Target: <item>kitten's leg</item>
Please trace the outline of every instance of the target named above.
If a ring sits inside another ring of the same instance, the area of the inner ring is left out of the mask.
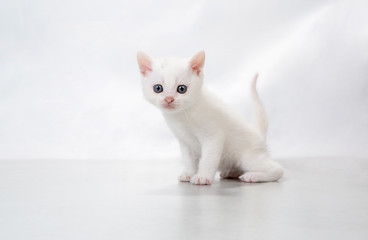
[[[272,160],[267,154],[251,157],[247,157],[243,159],[242,165],[245,171],[243,175],[239,177],[242,181],[252,183],[259,182],[263,182],[276,181],[282,177],[284,171],[280,164]]]
[[[221,134],[217,134],[213,136],[209,136],[205,139],[202,139],[201,143],[202,149],[201,153],[201,157],[198,168],[198,173],[192,177],[190,183],[198,185],[210,185],[213,180],[219,165],[221,159],[224,141],[224,136]]]
[[[189,182],[192,176],[197,172],[198,168],[198,159],[188,146],[182,143],[180,143],[180,147],[184,164],[184,170],[179,177],[179,181],[184,182]]]

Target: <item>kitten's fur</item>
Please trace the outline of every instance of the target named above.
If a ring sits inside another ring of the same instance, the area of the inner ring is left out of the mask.
[[[256,91],[256,84],[257,76],[255,76],[251,89],[255,110],[256,122],[252,125],[247,123],[241,116],[231,110],[218,98],[207,90],[203,85],[203,70],[205,55],[202,50],[190,59],[152,59],[143,52],[138,52],[137,59],[141,74],[143,92],[146,99],[161,110],[168,125],[178,139],[186,169],[179,177],[180,181],[203,185],[211,184],[217,170],[221,172],[220,176],[224,178],[239,178],[245,182],[258,182],[275,181],[282,177],[283,173],[282,167],[270,158],[266,144],[267,121],[265,111]],[[181,84],[187,86],[187,92],[180,94],[178,88]],[[157,83],[163,87],[162,92],[156,93],[153,88]]]

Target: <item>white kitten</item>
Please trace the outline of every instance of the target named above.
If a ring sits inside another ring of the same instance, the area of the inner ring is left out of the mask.
[[[137,59],[141,74],[143,92],[146,99],[161,110],[168,125],[178,139],[186,169],[179,177],[180,181],[203,185],[211,184],[218,169],[222,178],[239,178],[246,182],[258,182],[275,181],[282,177],[283,173],[282,167],[270,158],[266,144],[267,121],[265,111],[256,91],[257,74],[255,77],[251,89],[254,104],[256,109],[255,113],[256,119],[255,124],[251,125],[235,112],[230,109],[218,98],[207,90],[203,85],[203,70],[205,55],[203,50],[190,59],[152,59],[143,52],[138,52]]]

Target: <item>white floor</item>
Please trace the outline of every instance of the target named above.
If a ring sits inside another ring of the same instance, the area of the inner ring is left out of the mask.
[[[106,160],[0,160],[0,240],[79,239],[240,239],[368,239],[368,159],[340,158],[312,158],[279,160],[286,168],[286,175],[281,181],[272,183],[249,184],[238,181],[217,179],[212,186],[195,186],[185,183],[178,183],[175,178],[179,170],[176,160],[168,161],[158,161],[152,160],[145,162]]]

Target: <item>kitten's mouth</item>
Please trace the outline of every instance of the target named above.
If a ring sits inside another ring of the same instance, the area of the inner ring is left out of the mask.
[[[175,109],[175,106],[173,105],[164,105],[163,107],[166,109],[171,110]]]
[[[170,111],[178,109],[178,104],[168,103],[163,103],[159,104],[161,105],[160,107],[165,110]]]

